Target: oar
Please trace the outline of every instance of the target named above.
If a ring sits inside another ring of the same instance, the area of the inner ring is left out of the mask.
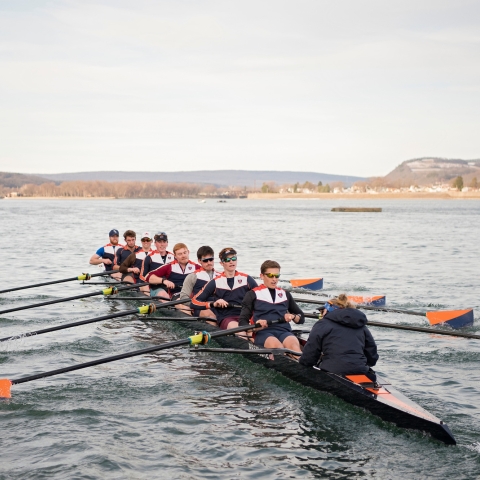
[[[158,309],[164,308],[189,301],[191,299],[183,299],[169,302],[156,304],[152,303],[148,305],[141,306],[137,308],[133,309],[84,320],[82,320],[66,324],[24,333],[25,334],[13,335],[8,337],[0,338],[0,342],[43,334],[51,332],[65,329],[97,322],[104,320],[136,314],[150,314],[154,312]],[[163,317],[143,317],[148,318],[163,319]],[[192,316],[187,318],[193,318]]]
[[[458,337],[476,339],[480,339],[480,335],[473,334],[457,333],[452,332],[443,330],[438,330],[430,328],[422,327],[405,326],[401,325],[391,324],[380,322],[369,321],[367,322],[367,326],[372,326],[403,330],[420,332],[443,335]],[[305,317],[309,318],[313,318],[318,320],[318,314],[310,314],[306,313]],[[309,333],[305,329],[302,333]]]
[[[386,312],[401,313],[413,315],[421,316],[425,317],[426,312],[422,312],[406,310],[397,309],[380,307],[357,305],[357,308],[367,310],[381,311]],[[292,298],[297,302],[301,303],[305,303],[317,305],[321,305],[321,306],[325,305],[325,301],[321,301],[296,297]]]
[[[473,325],[474,321],[474,314],[473,309],[442,311],[430,311],[422,312],[407,310],[381,307],[361,305],[357,305],[357,308],[367,310],[398,313],[402,314],[426,317],[431,325],[436,325],[442,323],[444,323],[453,328],[457,329]],[[300,302],[313,304],[324,305],[324,302],[309,299],[295,298],[295,301]]]
[[[192,345],[207,344],[211,338],[216,338],[226,336],[260,327],[260,324],[256,324],[233,328],[233,329],[218,331],[211,334],[205,331],[198,333],[187,338],[158,345],[134,351],[103,358],[75,365],[28,376],[22,378],[10,380],[5,378],[0,380],[0,398],[11,398],[10,386],[32,381],[37,379],[44,378],[85,368],[145,354],[185,345]],[[281,323],[282,320],[269,321],[270,325],[276,323]]]
[[[105,289],[104,290],[90,293],[48,301],[24,306],[12,308],[0,311],[0,315],[2,314],[28,309],[59,303],[90,297],[101,295],[112,295],[120,291],[136,288],[143,286],[150,285],[147,283],[141,283],[137,284],[133,284],[129,286],[119,287],[113,287]]]
[[[101,276],[107,276],[112,275],[119,272],[117,271],[112,271],[110,272],[104,272],[93,274],[84,273],[78,276],[64,279],[35,284],[2,290],[1,289],[0,294],[21,290],[33,288],[50,285],[69,282],[77,280],[80,281],[84,281],[94,277]]]

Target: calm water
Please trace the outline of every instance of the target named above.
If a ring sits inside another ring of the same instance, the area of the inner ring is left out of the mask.
[[[480,477],[480,341],[376,328],[372,328],[381,356],[377,369],[412,399],[448,423],[459,444],[449,448],[421,434],[402,430],[334,397],[305,388],[238,357],[209,354],[194,356],[183,348],[96,367],[12,387],[12,400],[0,402],[0,479],[54,479],[248,478],[257,479],[300,478],[476,478]],[[480,201],[238,201],[198,203],[194,200],[63,201],[0,200],[0,223],[3,258],[0,289],[100,271],[88,265],[88,258],[104,243],[111,228],[169,232],[170,246],[179,241],[187,243],[194,254],[199,245],[209,244],[217,251],[228,245],[239,251],[239,270],[256,275],[262,261],[268,258],[279,260],[284,278],[324,276],[326,293],[386,294],[388,305],[421,310],[431,306],[443,309],[480,308],[480,287],[478,249]],[[0,344],[0,377],[15,378],[185,337],[190,333],[175,325],[128,317]],[[131,308],[131,303],[94,298],[1,315],[1,337]],[[0,309],[102,289],[70,283],[0,295]],[[426,320],[420,317],[370,312],[371,320],[426,326]],[[383,213],[330,213],[332,206],[383,206]],[[480,333],[479,323],[468,331]]]

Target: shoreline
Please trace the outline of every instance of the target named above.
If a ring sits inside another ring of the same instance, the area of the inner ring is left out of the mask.
[[[336,199],[371,200],[383,199],[396,200],[446,200],[467,199],[480,200],[480,190],[473,192],[432,192],[386,193],[371,194],[365,193],[317,193],[313,194],[291,193],[286,194],[272,193],[258,193],[248,194],[248,199],[263,200],[304,200],[308,199],[315,200],[332,200]]]
[[[296,193],[281,193],[249,193],[246,199],[251,200],[332,200],[336,199],[369,200],[387,199],[392,200],[454,200],[461,199],[480,200],[480,191],[468,192],[455,192],[441,192],[437,193],[431,192],[387,193],[370,194],[366,193],[316,193],[312,194]],[[17,197],[6,197],[0,198],[0,200],[57,200],[61,201],[80,200],[86,201],[99,200],[181,200],[185,199],[196,200],[203,199],[213,201],[221,199],[228,201],[240,199],[239,198],[203,197],[196,197],[142,198],[94,197],[67,197],[19,196]]]

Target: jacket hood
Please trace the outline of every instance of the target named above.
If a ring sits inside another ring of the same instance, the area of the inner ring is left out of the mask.
[[[344,309],[338,309],[327,313],[324,318],[345,326],[352,328],[360,328],[366,325],[367,321],[367,318],[365,314],[357,309],[353,308],[346,308]]]

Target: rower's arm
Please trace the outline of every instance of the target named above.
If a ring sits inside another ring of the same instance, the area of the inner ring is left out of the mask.
[[[323,321],[318,321],[313,327],[311,331],[307,342],[303,350],[303,353],[299,360],[299,363],[306,366],[313,366],[317,365],[320,359],[323,349],[322,342],[323,344],[323,339],[327,333],[327,324]]]
[[[371,367],[375,365],[379,358],[377,351],[377,347],[372,335],[368,328],[364,327],[365,329],[365,342],[364,353],[366,357],[367,361],[367,365]]]
[[[190,305],[193,308],[201,310],[205,310],[210,309],[210,298],[213,297],[216,289],[216,284],[214,279],[210,280],[198,294],[192,298],[192,301]]]
[[[123,246],[116,251],[114,261],[113,270],[119,270],[120,266],[121,254],[123,250]]]
[[[253,315],[254,308],[256,297],[255,292],[249,290],[245,295],[242,304],[242,309],[239,318],[238,322],[239,326],[249,325],[251,319]]]
[[[297,324],[304,324],[305,320],[305,316],[304,313],[297,304],[290,293],[287,290],[286,295],[289,302],[288,307],[288,312],[297,316],[292,320]]]
[[[136,256],[135,253],[131,253],[127,258],[119,267],[119,271],[123,274],[131,273],[127,270],[133,267],[136,260]]]
[[[146,255],[142,262],[142,265],[140,271],[140,278],[142,281],[146,281],[146,277],[149,272],[152,261],[150,255]]]
[[[187,275],[183,284],[179,299],[187,299],[191,298],[194,286],[197,280],[197,277],[196,273],[192,273],[188,275]]]
[[[148,273],[146,277],[146,281],[151,284],[161,284],[165,281],[164,280],[169,278],[171,271],[171,266],[172,265],[168,264],[160,267]]]

